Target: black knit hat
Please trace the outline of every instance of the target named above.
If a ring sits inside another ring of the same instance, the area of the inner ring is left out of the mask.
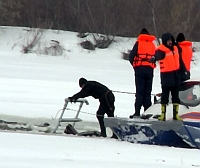
[[[79,81],[79,85],[80,87],[86,83],[88,81],[84,78],[80,78]]]
[[[183,33],[179,33],[176,39],[176,42],[180,42],[185,41],[185,37]]]
[[[149,34],[149,33],[146,28],[143,28],[140,33],[141,34]]]

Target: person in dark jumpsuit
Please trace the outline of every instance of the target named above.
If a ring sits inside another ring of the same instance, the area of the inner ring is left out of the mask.
[[[72,102],[77,102],[75,101],[79,98],[84,98],[90,96],[91,96],[96,99],[99,99],[99,103],[100,103],[99,107],[96,113],[96,116],[98,120],[100,126],[101,134],[102,137],[107,137],[106,130],[104,123],[104,116],[106,113],[108,117],[114,117],[115,105],[114,107],[115,97],[111,90],[109,89],[104,85],[96,81],[89,81],[84,78],[80,78],[79,81],[79,85],[82,89],[77,93],[73,95],[74,96],[67,98]],[[117,140],[117,136],[113,133],[112,137],[110,138],[116,138]]]

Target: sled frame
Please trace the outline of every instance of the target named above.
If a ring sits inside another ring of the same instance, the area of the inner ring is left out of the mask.
[[[76,122],[80,122],[83,121],[79,118],[78,117],[81,109],[84,103],[87,105],[89,105],[88,101],[87,100],[82,98],[78,99],[77,99],[75,103],[80,103],[79,106],[79,107],[76,114],[74,118],[63,118],[63,116],[67,108],[67,106],[70,101],[68,98],[65,98],[65,102],[60,116],[57,123],[55,129],[54,127],[53,133],[56,133],[56,131],[60,125],[61,122],[73,122],[73,125],[74,127]]]

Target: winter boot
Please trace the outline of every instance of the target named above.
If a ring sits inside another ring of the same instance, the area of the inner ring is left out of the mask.
[[[164,121],[165,121],[166,117],[166,104],[161,104],[161,116],[157,118],[159,119],[157,120]]]
[[[131,119],[136,118],[140,118],[140,115],[136,114],[132,114],[134,115],[130,115],[129,118]]]
[[[101,132],[100,135],[102,137],[107,137],[107,136],[105,132]]]
[[[118,137],[113,133],[113,135],[109,138],[118,139]]]
[[[140,110],[136,110],[134,114],[129,116],[130,119],[136,118],[140,118]]]
[[[178,114],[179,108],[179,104],[178,103],[174,103],[173,106],[173,120],[177,120],[182,121],[182,117],[181,119]]]

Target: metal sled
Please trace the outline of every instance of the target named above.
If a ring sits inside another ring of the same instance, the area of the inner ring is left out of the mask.
[[[77,99],[76,103],[80,103],[80,104],[75,117],[73,118],[63,118],[63,116],[68,104],[70,101],[68,98],[65,98],[65,101],[64,106],[62,110],[62,112],[58,120],[58,124],[57,122],[55,129],[54,128],[53,133],[56,133],[56,131],[60,125],[61,122],[73,122],[73,127],[77,121],[78,122],[83,121],[79,118],[78,118],[80,111],[84,103],[86,103],[86,105],[90,105],[89,104],[87,100],[82,98],[78,99]]]

